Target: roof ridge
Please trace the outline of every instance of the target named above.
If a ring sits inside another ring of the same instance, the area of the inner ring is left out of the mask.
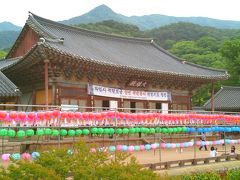
[[[240,86],[221,86],[221,88],[226,89],[240,89]]]
[[[153,41],[153,43],[151,43],[152,45],[164,53],[170,56],[176,60],[182,63],[183,64],[188,64],[192,66],[199,67],[204,69],[216,71],[221,72],[225,72],[228,76],[227,70],[222,69],[218,69],[210,67],[203,66],[198,64],[193,63],[186,60],[178,57],[166,50],[161,47]]]
[[[58,37],[54,34],[45,29],[34,17],[34,16],[39,17],[33,14],[34,13],[29,12],[29,16],[27,20],[27,24],[33,28],[35,29],[36,28],[32,27],[32,23],[28,22],[30,21],[33,22],[36,27],[37,25],[38,30],[42,31],[40,33],[39,31],[36,33],[45,34],[49,37],[53,39],[58,39]]]
[[[223,90],[222,86],[216,93],[215,95],[214,93],[214,101],[216,99],[219,94],[223,91]],[[210,104],[212,100],[212,98],[209,98],[207,102],[202,106],[206,107],[209,103]]]
[[[44,21],[45,23],[53,25],[64,29],[73,31],[81,33],[85,33],[89,35],[93,35],[93,36],[117,39],[140,42],[148,43],[150,44],[152,40],[152,38],[148,38],[134,37],[129,37],[120,35],[110,34],[102,32],[94,31],[85,29],[78,27],[71,26],[67,25],[54,21],[41,17],[30,12],[29,12],[32,17],[35,21],[36,22],[42,26],[38,21],[37,19],[41,20],[39,21]]]

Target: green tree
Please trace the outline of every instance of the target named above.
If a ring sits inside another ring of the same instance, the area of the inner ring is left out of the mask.
[[[227,68],[230,73],[231,77],[230,78],[230,83],[236,85],[240,85],[240,39],[235,39],[231,40],[225,41],[221,49],[221,51],[222,55],[226,58]]]

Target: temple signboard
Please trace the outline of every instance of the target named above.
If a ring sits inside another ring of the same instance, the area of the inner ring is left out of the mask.
[[[171,101],[171,93],[169,92],[143,91],[133,90],[129,90],[117,88],[107,87],[90,84],[88,84],[87,90],[89,95],[101,96],[108,97],[118,98],[127,99],[149,100],[156,101]]]

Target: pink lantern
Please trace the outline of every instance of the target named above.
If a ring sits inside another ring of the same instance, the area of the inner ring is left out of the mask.
[[[37,117],[41,120],[45,119],[44,118],[44,112],[37,112]]]
[[[72,112],[68,112],[68,117],[69,119],[73,119],[74,117],[74,113]]]
[[[3,111],[0,111],[0,120],[4,120],[7,116],[7,112]]]
[[[89,119],[92,119],[90,120],[94,119],[94,114],[91,112],[89,112]]]
[[[234,144],[234,140],[230,140],[230,144]]]
[[[161,143],[160,147],[161,145],[161,148],[166,148],[166,143]]]
[[[143,151],[145,150],[145,146],[144,145],[140,145],[140,150]]]
[[[30,160],[31,156],[29,153],[23,153],[21,156],[22,159],[25,160]]]
[[[176,144],[174,143],[172,143],[171,146],[171,148],[176,148]]]
[[[21,120],[25,120],[26,116],[26,113],[24,112],[19,112],[18,114],[18,118]]]
[[[116,147],[117,151],[121,151],[122,149],[122,145],[117,145],[117,149]]]
[[[28,112],[27,116],[29,120],[34,120],[35,116],[35,113],[33,112]]]
[[[151,149],[156,149],[157,148],[156,144],[151,144]]]
[[[217,141],[215,139],[213,142],[213,145],[217,145]]]
[[[240,139],[238,139],[238,144],[240,144]]]
[[[210,142],[208,141],[205,142],[206,146],[209,146]]]
[[[46,111],[44,114],[44,116],[46,120],[50,120],[52,115],[52,112],[50,111]]]
[[[201,145],[201,141],[197,141],[196,143],[199,147]]]
[[[220,144],[224,144],[224,140],[220,140]]]
[[[61,117],[62,119],[66,119],[68,117],[68,113],[66,112],[61,112]]]
[[[83,113],[82,114],[82,118],[84,119],[88,119],[88,114],[89,113],[85,112]]]
[[[100,113],[95,113],[95,119],[100,120],[102,119],[102,114]]]
[[[10,154],[2,154],[2,159],[4,162],[8,162],[10,159]]]
[[[125,113],[124,112],[120,112],[119,114],[119,118],[122,119],[126,118],[125,117]]]
[[[58,110],[53,110],[52,114],[54,118],[56,118],[60,115],[60,111]]]
[[[108,111],[107,114],[108,119],[109,118],[113,118],[115,116],[115,112],[111,111]]]
[[[184,147],[184,143],[180,143],[180,147],[183,148]]]
[[[129,146],[128,149],[129,152],[133,152],[134,150],[134,146]]]
[[[95,148],[91,148],[90,151],[92,153],[96,153],[96,149]]]
[[[80,119],[82,116],[83,115],[79,112],[76,112],[75,111],[74,116],[76,119]]]

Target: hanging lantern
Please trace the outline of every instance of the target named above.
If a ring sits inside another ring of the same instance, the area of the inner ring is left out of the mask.
[[[18,113],[18,117],[21,121],[25,120],[26,116],[26,113],[24,112],[20,112]]]
[[[9,117],[11,120],[15,120],[17,117],[17,113],[15,111],[11,111],[13,112],[10,112]]]
[[[2,120],[6,119],[7,115],[7,112],[3,111],[0,111],[0,120]]]
[[[33,121],[35,117],[36,117],[34,112],[28,112],[27,115],[28,119],[32,121],[32,119]]]
[[[82,116],[83,115],[79,112],[76,112],[75,111],[74,116],[76,119],[80,119]]]
[[[37,112],[37,117],[41,120],[45,119],[44,118],[44,112]]]
[[[52,116],[52,112],[50,111],[46,111],[44,114],[45,120],[50,120]]]
[[[58,110],[54,110],[53,109],[52,114],[54,118],[58,118],[59,114],[60,116],[60,111]]]

